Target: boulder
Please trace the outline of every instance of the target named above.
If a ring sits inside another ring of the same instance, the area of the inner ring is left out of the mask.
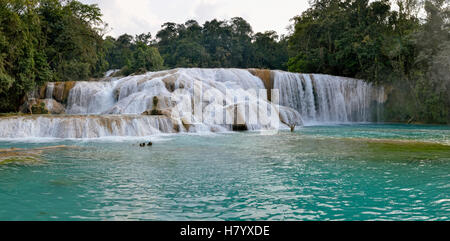
[[[50,114],[63,114],[65,113],[65,109],[63,105],[55,100],[53,99],[45,99],[43,100],[38,100],[40,101],[44,103],[45,103],[46,108]]]
[[[37,99],[31,98],[20,107],[20,112],[28,114],[63,114],[65,113],[65,109],[63,105],[56,101],[52,99]]]

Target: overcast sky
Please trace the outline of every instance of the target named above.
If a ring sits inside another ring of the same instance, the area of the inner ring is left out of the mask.
[[[80,0],[81,2],[90,4],[94,3],[98,4],[102,11],[103,15],[103,20],[109,24],[110,32],[107,34],[116,37],[124,33],[127,33],[132,35],[149,32],[154,36],[164,22],[184,23],[187,19],[195,19],[201,24],[208,20],[215,18],[223,20],[238,16],[242,17],[248,21],[252,26],[255,32],[262,32],[268,30],[274,30],[281,34],[285,34],[289,31],[285,30],[290,23],[290,19],[307,9],[308,5],[308,0]]]

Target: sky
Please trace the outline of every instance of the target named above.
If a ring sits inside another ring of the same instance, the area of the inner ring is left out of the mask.
[[[106,35],[117,37],[125,33],[133,35],[150,32],[154,37],[163,23],[168,22],[183,23],[190,19],[195,19],[201,24],[209,20],[216,18],[220,20],[228,19],[239,16],[247,20],[252,26],[254,32],[263,32],[269,30],[274,30],[279,34],[288,34],[287,27],[291,24],[290,19],[299,14],[308,8],[308,0],[78,0],[87,4],[98,4],[102,11],[103,15],[103,19],[109,26],[109,30]]]

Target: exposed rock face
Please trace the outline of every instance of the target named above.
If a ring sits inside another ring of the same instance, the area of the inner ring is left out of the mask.
[[[53,99],[43,99],[45,100],[40,100],[37,102],[44,103],[46,107],[46,108],[50,114],[63,114],[65,113],[65,109],[63,105],[55,100]]]
[[[165,84],[166,88],[169,92],[173,92],[176,89],[180,88],[184,88],[184,84],[177,81],[179,77],[179,75],[178,74],[174,74],[166,77],[162,79],[162,82]]]
[[[148,110],[142,113],[142,115],[164,115],[161,110],[154,109],[152,110]]]
[[[248,71],[255,76],[256,76],[262,80],[266,89],[267,89],[267,97],[270,102],[271,100],[271,90],[273,89],[274,83],[273,85],[274,76],[272,71],[267,69],[249,69]]]
[[[46,87],[47,89],[46,85],[44,85],[40,87],[39,90],[39,99],[44,99],[46,98],[45,94],[46,96]]]
[[[71,89],[75,86],[76,82],[74,81],[68,81],[66,82],[56,82],[54,83],[54,87],[52,95],[53,99],[61,103],[67,103],[68,97]]]
[[[152,108],[161,109],[170,108],[168,107],[173,107],[174,103],[174,102],[170,96],[154,96],[152,102]]]
[[[65,109],[63,105],[53,99],[37,99],[31,98],[25,103],[20,107],[20,112],[27,114],[63,114],[65,113]]]
[[[19,107],[19,112],[27,114],[25,113],[31,113],[31,107],[37,103],[36,99],[34,98],[28,98],[28,100],[25,100],[23,104]]]
[[[172,108],[174,103],[173,102],[170,97],[166,96],[154,96],[152,99],[151,109],[147,110],[142,113],[144,115],[164,115],[170,118],[171,116]]]

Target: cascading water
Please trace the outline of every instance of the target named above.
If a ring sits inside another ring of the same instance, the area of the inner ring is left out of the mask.
[[[373,120],[372,112],[374,101],[376,105],[383,102],[384,94],[382,87],[375,87],[368,83],[361,80],[348,78],[318,74],[303,74],[275,71],[274,76],[274,89],[279,89],[280,93],[280,105],[291,107],[299,112],[306,123],[325,123],[348,122],[368,122]]]
[[[48,100],[55,96],[66,102],[65,115],[52,115],[0,118],[0,138],[29,137],[82,138],[93,138],[111,136],[146,136],[161,133],[188,132],[217,132],[237,129],[258,130],[273,130],[283,127],[302,125],[304,119],[307,123],[318,122],[338,122],[371,121],[371,104],[373,100],[382,101],[381,92],[371,85],[360,80],[324,75],[297,74],[279,71],[269,71],[270,80],[262,80],[250,70],[238,69],[176,69],[120,78],[107,78],[102,81],[92,82],[80,82],[70,85],[48,83],[44,97]],[[265,93],[270,81],[274,90],[279,88],[279,100]],[[58,94],[53,93],[58,88]]]
[[[82,116],[74,115],[72,116],[62,115],[56,116],[21,116],[4,118],[0,122],[1,127],[0,132],[0,137],[5,138],[49,137],[50,138],[95,138],[111,136],[148,136],[161,133],[173,133],[173,124],[169,118],[137,115],[116,116],[112,115],[102,116]]]
[[[47,84],[46,89],[46,94],[45,98],[47,99],[51,99],[53,98],[54,84],[55,83],[51,83],[51,82]]]
[[[71,90],[68,99],[68,103],[66,113],[69,114],[101,114],[113,106],[115,102],[113,96],[113,89],[117,81],[105,82],[86,82],[78,82]]]

